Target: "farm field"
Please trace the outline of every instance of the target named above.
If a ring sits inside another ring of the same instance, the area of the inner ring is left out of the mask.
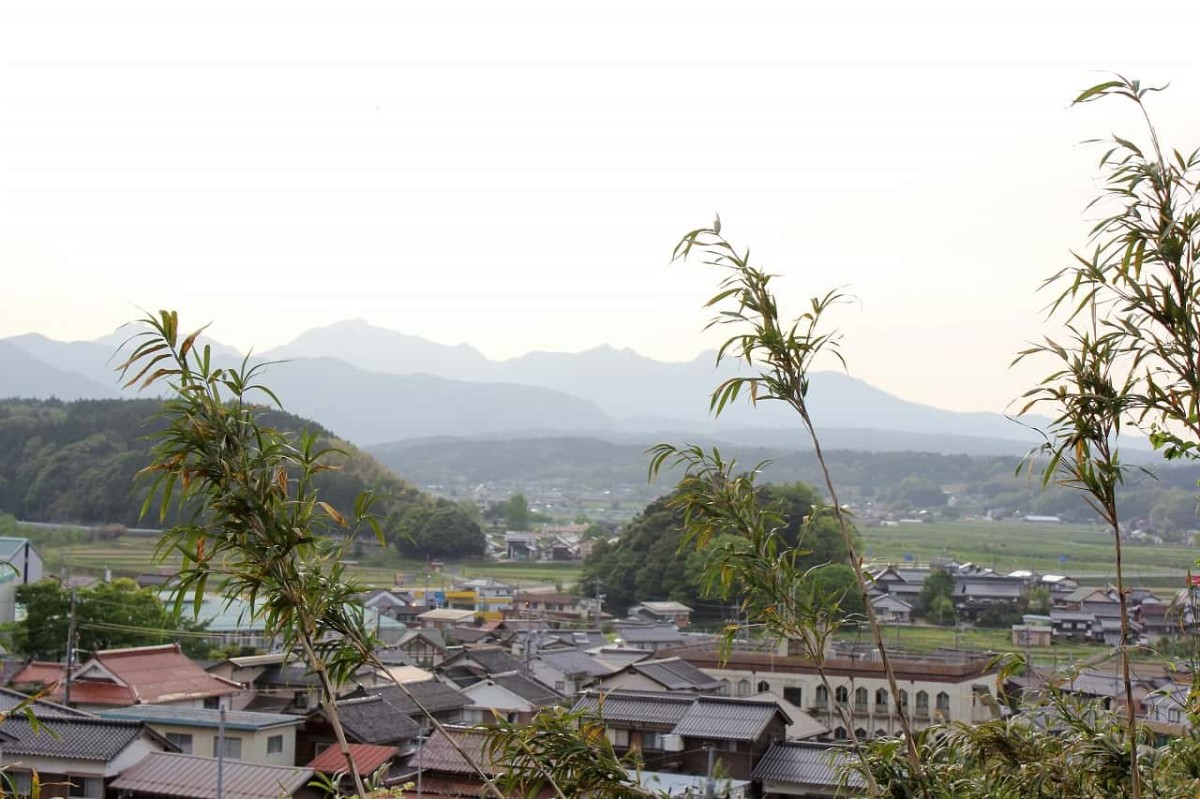
[[[31,536],[43,557],[47,571],[57,574],[78,574],[101,575],[107,567],[115,577],[134,577],[139,574],[167,569],[179,562],[178,558],[164,563],[157,562],[154,557],[157,539],[152,537],[123,536],[111,541],[72,544],[38,543],[35,530]],[[578,582],[582,568],[576,563],[507,563],[467,561],[446,563],[444,573],[432,573],[428,579],[429,587],[440,588],[449,585],[452,577],[470,578],[488,577],[521,586],[540,585],[560,585],[566,587]],[[351,564],[351,572],[366,585],[373,587],[391,587],[399,574],[403,576],[405,584],[424,587],[426,581],[424,561],[401,558],[394,552],[368,547],[358,561]]]
[[[971,628],[956,630],[951,627],[916,626],[888,626],[885,631],[885,639],[888,646],[914,653],[927,653],[942,649],[954,649],[1008,653],[1021,653],[1021,647],[1013,645],[1010,630]],[[1064,667],[1095,659],[1103,660],[1106,654],[1112,652],[1112,648],[1101,644],[1061,642],[1048,647],[1030,649],[1029,654],[1034,664]],[[866,630],[844,630],[837,636],[840,641],[858,644],[869,644],[872,638]],[[1161,657],[1150,651],[1134,650],[1133,660],[1161,664]]]
[[[1067,574],[1085,584],[1102,584],[1113,577],[1111,536],[1101,525],[1035,524],[1016,521],[960,521],[923,524],[905,524],[893,527],[866,527],[861,530],[865,555],[875,562],[902,563],[907,555],[917,562],[926,563],[932,558],[949,557],[961,562],[974,562],[1003,573],[1019,569],[1029,569],[1043,573]],[[1134,585],[1180,585],[1183,576],[1200,555],[1200,548],[1126,545],[1123,549],[1127,580]]]

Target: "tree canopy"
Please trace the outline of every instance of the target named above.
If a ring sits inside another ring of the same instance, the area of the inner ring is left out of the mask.
[[[683,510],[670,507],[672,495],[666,495],[654,501],[622,530],[617,543],[598,541],[584,564],[581,591],[588,596],[597,591],[606,594],[606,604],[621,611],[641,600],[670,599],[692,604],[701,616],[720,617],[723,606],[718,599],[705,590],[703,552],[680,550],[685,540]],[[805,529],[804,522],[820,497],[812,487],[801,484],[763,486],[759,491],[761,501],[779,510],[785,524],[778,532],[789,547],[799,547],[806,552],[797,561],[802,566],[844,562],[846,556],[844,544],[832,520],[822,518]]]

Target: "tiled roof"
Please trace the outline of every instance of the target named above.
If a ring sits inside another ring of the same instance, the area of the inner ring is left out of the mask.
[[[290,662],[268,665],[256,681],[259,685],[281,687],[314,687],[320,684],[319,678],[311,671],[305,663],[298,661],[288,661]]]
[[[465,658],[473,661],[483,668],[484,672],[489,675],[510,672],[522,668],[523,663],[506,650],[500,647],[489,647],[481,646],[467,649],[463,653]]]
[[[39,720],[56,716],[63,716],[81,718],[94,718],[93,714],[41,699],[34,699],[28,707],[32,707],[34,713]],[[8,688],[0,688],[0,714],[6,716],[15,711],[20,704],[30,701],[31,696]]]
[[[609,693],[590,692],[580,697],[573,709],[619,724],[640,724],[670,727],[671,732],[681,736],[719,740],[756,741],[777,714],[786,724],[792,721],[774,700],[740,699],[651,692],[615,691]]]
[[[104,718],[126,719],[163,724],[180,724],[189,726],[218,728],[221,724],[221,710],[167,705],[137,705],[131,707],[105,711],[98,715]],[[226,710],[224,724],[230,730],[264,730],[281,726],[298,726],[302,721],[301,717],[259,712]]]
[[[788,783],[795,785],[834,788],[841,784],[840,769],[849,762],[851,755],[843,747],[808,743],[783,742],[772,744],[753,771],[754,780]],[[846,783],[848,787],[861,788],[863,784],[861,777],[854,773],[846,773]]]
[[[403,688],[396,686],[387,686],[371,689],[407,715],[414,718],[424,716],[417,702],[431,713],[436,713],[460,709],[470,704],[469,700],[458,691],[436,680],[404,683]]]
[[[9,681],[10,684],[38,684],[47,685],[58,682],[64,675],[64,664],[59,662],[36,661],[31,661],[12,675]]]
[[[181,652],[177,643],[169,645],[98,651],[93,654],[92,660],[114,675],[132,691],[134,703],[161,703],[234,694],[240,691],[239,686],[207,673]],[[80,674],[86,674],[89,664],[85,663]],[[86,702],[80,694],[79,702]]]
[[[218,761],[214,758],[164,753],[152,753],[135,765],[125,770],[110,786],[117,791],[128,791],[162,797],[180,797],[184,799],[207,799],[216,795]],[[312,778],[314,770],[307,768],[260,765],[226,759],[222,766],[223,799],[279,799],[293,794],[305,786]]]
[[[3,750],[6,758],[14,756],[37,757],[54,757],[106,762],[114,758],[132,742],[142,735],[156,735],[136,721],[60,716],[39,718],[36,731],[28,719],[19,714],[5,719],[2,730],[6,736],[12,736],[15,740],[3,742]]]
[[[471,759],[490,775],[496,773],[485,753],[485,748],[488,737],[488,733],[482,729],[445,728],[445,734],[440,730],[436,730],[424,744],[418,753],[410,756],[407,766],[411,769],[419,766],[422,770],[447,772],[457,774],[477,775],[478,773],[448,739],[447,734],[453,737],[454,741]]]
[[[674,727],[687,713],[694,701],[695,697],[647,692],[613,692],[607,694],[589,693],[579,698],[573,710],[582,711],[609,721],[628,723],[642,723]]]
[[[419,725],[405,712],[380,696],[370,696],[362,698],[345,700],[337,702],[339,716],[347,735],[359,743],[381,744],[416,739],[420,733]]]
[[[719,687],[722,683],[679,657],[639,662],[632,664],[629,668],[662,685],[669,690],[711,690]]]
[[[398,753],[396,747],[367,744],[350,743],[348,747],[352,759],[361,774],[366,775],[372,774]],[[337,746],[330,746],[307,764],[306,768],[327,774],[334,774],[348,770],[345,757]]]
[[[605,676],[612,673],[612,669],[584,652],[574,649],[566,649],[562,650],[546,651],[539,654],[539,658],[565,674],[587,674],[593,676]]]
[[[652,625],[648,626],[630,625],[615,625],[617,636],[628,643],[665,643],[682,642],[686,638],[678,629],[671,625]]]
[[[783,715],[777,703],[772,701],[750,700],[699,696],[671,732],[687,737],[735,741],[757,741],[769,723],[778,715]]]
[[[563,700],[564,696],[537,681],[519,673],[495,675],[491,678],[495,683],[535,705],[546,706],[557,704]]]

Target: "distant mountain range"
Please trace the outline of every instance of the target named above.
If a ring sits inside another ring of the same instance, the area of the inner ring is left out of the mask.
[[[263,377],[291,412],[313,419],[361,446],[431,436],[513,436],[583,434],[618,441],[660,440],[666,433],[776,445],[787,441],[805,447],[792,413],[777,403],[738,403],[716,420],[708,412],[708,393],[733,371],[714,368],[714,353],[704,353],[689,362],[667,363],[606,346],[579,353],[536,352],[504,361],[492,361],[468,345],[448,346],[352,320],[307,331],[289,344],[256,355],[255,362],[271,362]],[[904,400],[842,373],[815,373],[810,394],[812,416],[834,447],[873,450],[909,450],[979,454],[1017,454],[1025,451],[1037,436],[1000,414],[952,412]],[[0,340],[0,397],[80,399],[134,395],[120,390],[113,369],[116,349],[129,333],[120,333],[95,341],[60,342],[32,333]],[[215,357],[227,363],[241,357],[234,349],[210,341]]]

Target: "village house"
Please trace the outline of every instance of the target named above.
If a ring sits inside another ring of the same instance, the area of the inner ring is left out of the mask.
[[[49,687],[48,698],[61,701],[83,710],[101,710],[141,704],[157,704],[217,709],[223,702],[227,707],[232,697],[242,692],[241,685],[206,672],[182,653],[177,643],[163,645],[98,651],[76,669],[67,683],[64,664],[33,661],[11,678],[13,687]]]
[[[172,744],[141,722],[101,718],[46,710],[42,707],[35,709],[36,724],[20,713],[8,716],[0,730],[0,766],[9,777],[18,795],[29,795],[34,773],[42,785],[41,799],[105,799],[118,776],[153,754],[175,751]]]
[[[623,756],[636,748],[646,769],[705,774],[707,767],[707,747],[714,747],[723,772],[736,779],[750,779],[755,766],[772,743],[784,740],[786,727],[790,720],[776,702],[764,700],[645,692],[606,692],[590,691],[580,697],[574,709],[600,720],[616,753]]]
[[[850,736],[839,707],[847,712],[860,739],[895,735],[900,731],[899,716],[903,712],[917,730],[942,721],[976,723],[992,719],[999,710],[991,688],[996,670],[989,657],[893,657],[892,664],[899,685],[900,707],[895,707],[880,663],[876,657],[831,657],[822,665],[831,687],[826,687],[812,661],[802,656],[733,650],[726,659],[716,650],[687,650],[675,653],[710,675],[728,682],[734,697],[770,692],[803,709],[831,730],[834,740],[846,740]]]
[[[102,718],[141,721],[171,742],[180,753],[216,757],[218,753],[218,739],[224,740],[224,758],[266,765],[290,766],[295,764],[296,732],[302,721],[299,717],[278,714],[241,711],[228,711],[164,705],[135,705],[127,708],[105,711],[99,714]]]
[[[691,608],[681,603],[672,601],[645,601],[629,607],[628,613],[629,619],[657,624],[672,624],[679,628],[687,627],[690,622]]]
[[[114,795],[127,799],[212,799],[218,796],[240,799],[324,799],[325,793],[312,785],[313,769],[290,766],[273,766],[164,752],[151,754],[123,772],[111,785]]]
[[[712,677],[681,658],[674,657],[657,660],[642,660],[632,663],[613,673],[599,678],[597,687],[603,690],[673,691],[717,695],[725,685],[721,680]]]

